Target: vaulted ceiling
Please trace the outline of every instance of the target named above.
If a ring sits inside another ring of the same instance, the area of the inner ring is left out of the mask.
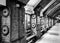
[[[50,16],[55,17],[60,14],[60,10],[59,12],[60,8],[60,7],[59,7],[55,9],[53,9],[59,2],[60,4],[60,0],[58,0],[48,8],[44,13],[46,15]],[[42,8],[40,10],[44,8],[51,0],[43,0],[36,6],[37,10],[40,6]],[[9,0],[12,2],[17,2],[17,1],[21,3],[21,2],[25,4],[28,4],[26,3],[30,0]],[[49,14],[50,9],[51,11]],[[52,9],[54,10],[51,10]]]

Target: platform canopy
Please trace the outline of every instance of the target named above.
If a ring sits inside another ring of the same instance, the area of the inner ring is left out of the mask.
[[[6,6],[6,0],[0,0],[0,5]]]

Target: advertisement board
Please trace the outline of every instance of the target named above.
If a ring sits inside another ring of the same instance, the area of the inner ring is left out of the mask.
[[[6,6],[6,0],[0,0],[0,5],[2,5]]]

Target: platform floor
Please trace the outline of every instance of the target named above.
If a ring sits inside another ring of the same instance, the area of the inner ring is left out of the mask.
[[[55,26],[52,27],[47,33],[42,36],[42,38],[35,42],[38,43],[60,43],[60,23],[56,23]]]

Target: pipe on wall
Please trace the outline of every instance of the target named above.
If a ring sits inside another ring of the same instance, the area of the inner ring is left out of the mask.
[[[33,11],[35,7],[39,4],[40,1],[41,3],[41,0],[30,0],[26,5],[24,8],[25,8],[25,13],[34,14],[34,11]]]
[[[41,16],[43,16],[44,11],[48,9],[47,8],[51,6],[56,0],[52,0],[41,10],[40,15]]]
[[[31,0],[26,4],[29,6],[33,6],[35,8],[38,4],[39,2],[40,4],[41,0]]]

